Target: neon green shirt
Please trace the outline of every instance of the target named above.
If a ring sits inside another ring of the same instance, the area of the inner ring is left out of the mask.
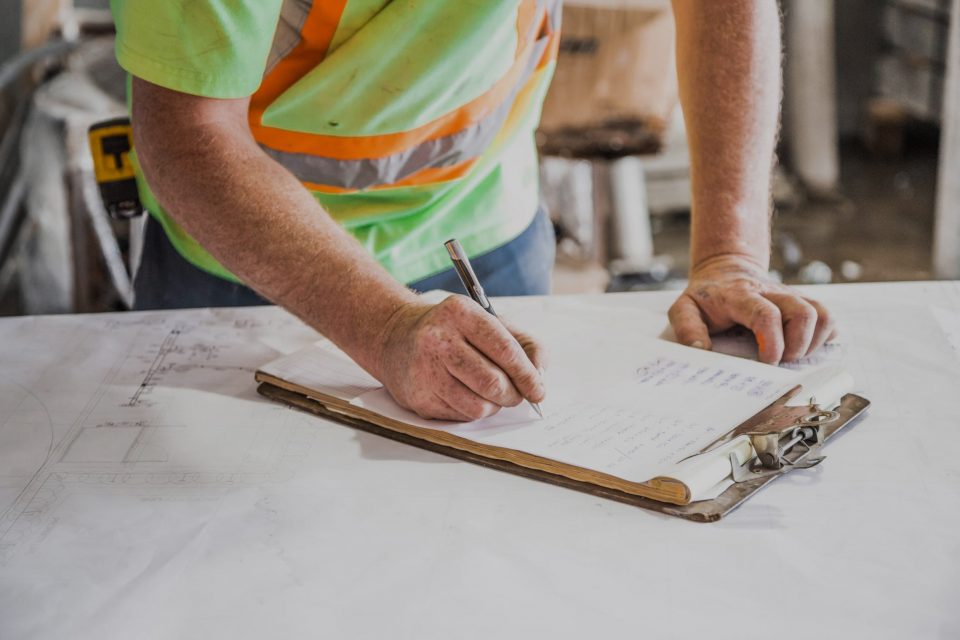
[[[539,201],[538,166],[533,135],[553,68],[559,2],[522,0],[199,0],[111,0],[117,28],[116,55],[123,68],[146,81],[189,94],[213,98],[251,97],[251,130],[263,149],[298,177],[330,215],[356,237],[378,261],[400,281],[410,283],[450,267],[442,242],[456,235],[470,255],[486,252],[516,237],[531,223]],[[176,224],[158,204],[140,175],[141,199],[151,214],[162,223],[173,244],[188,261],[213,274],[232,279],[232,275]]]

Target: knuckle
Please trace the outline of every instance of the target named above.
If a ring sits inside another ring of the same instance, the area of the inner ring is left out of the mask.
[[[536,385],[538,375],[534,372],[525,369],[514,376],[514,380],[520,388],[527,390],[532,390]]]
[[[517,406],[523,402],[523,398],[521,397],[519,393],[513,392],[508,395],[503,402],[503,406],[509,407],[513,407]]]
[[[444,312],[457,316],[461,315],[467,312],[471,303],[469,299],[462,295],[457,294],[449,296],[439,305]]]
[[[465,399],[457,409],[472,420],[481,419],[490,415],[494,412],[495,405],[474,398]]]
[[[544,397],[545,393],[544,387],[538,380],[536,376],[524,374],[520,376],[516,379],[516,386],[523,396],[535,401],[539,401]]]
[[[815,306],[804,300],[800,300],[800,307],[797,314],[804,320],[808,322],[814,322],[818,318],[820,314]]]
[[[482,373],[478,382],[479,387],[478,391],[485,397],[492,398],[496,398],[504,395],[507,387],[501,377],[496,375],[491,372]]]
[[[801,302],[792,315],[792,320],[806,324],[809,323],[811,324],[816,322],[818,315],[817,309],[812,305],[806,302]]]
[[[493,349],[493,353],[494,359],[507,365],[513,365],[518,359],[519,346],[511,340],[503,338],[497,341]]]
[[[768,326],[781,324],[782,320],[781,313],[777,307],[772,305],[763,305],[755,308],[753,315],[754,323],[758,326]]]

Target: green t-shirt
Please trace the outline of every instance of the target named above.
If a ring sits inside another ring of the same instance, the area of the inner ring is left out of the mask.
[[[560,1],[509,0],[295,0],[111,0],[117,28],[116,53],[120,64],[131,74],[166,88],[209,98],[251,97],[251,132],[263,149],[300,179],[330,215],[354,235],[399,281],[413,282],[450,267],[442,242],[456,235],[469,254],[480,254],[515,238],[532,220],[539,200],[538,167],[533,135],[553,68]],[[152,215],[160,221],[180,253],[198,267],[225,278],[233,277],[163,211],[140,176],[141,198]]]

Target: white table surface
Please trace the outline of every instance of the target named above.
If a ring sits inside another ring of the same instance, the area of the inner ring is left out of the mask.
[[[823,466],[781,478],[720,524],[695,524],[445,458],[274,405],[256,396],[253,369],[314,339],[315,335],[275,308],[0,319],[0,638],[478,638],[499,637],[602,638],[773,637],[960,638],[960,283],[828,286],[810,290],[837,312],[843,329],[842,360],[857,379],[857,390],[874,402],[867,419],[829,446]],[[595,303],[649,309],[637,330],[659,335],[672,294],[596,296]]]

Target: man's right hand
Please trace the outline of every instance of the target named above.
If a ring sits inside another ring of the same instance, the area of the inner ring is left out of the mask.
[[[490,416],[504,407],[516,406],[524,400],[539,402],[546,396],[540,373],[544,364],[544,349],[529,336],[511,329],[464,295],[455,295],[436,305],[417,302],[405,305],[395,312],[385,327],[379,361],[379,377],[398,404],[425,418],[468,421]]]

